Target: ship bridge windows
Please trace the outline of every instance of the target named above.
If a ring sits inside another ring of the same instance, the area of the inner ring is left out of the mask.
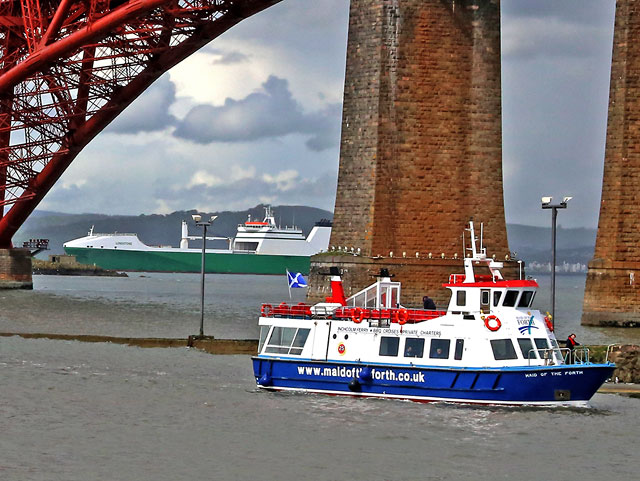
[[[424,348],[425,340],[422,338],[407,338],[405,341],[404,357],[415,357],[422,358],[424,353]]]
[[[518,297],[520,292],[517,290],[507,290],[502,305],[506,307],[515,307],[517,302]]]
[[[436,359],[449,359],[450,340],[446,339],[431,339],[430,353],[428,357]]]
[[[234,243],[234,250],[244,252],[254,252],[257,250],[258,246],[258,242],[241,242],[239,241]]]
[[[522,354],[524,359],[536,359],[535,349],[534,348],[531,339],[527,338],[518,338],[517,340]]]
[[[537,347],[539,356],[542,357],[544,350],[548,349],[550,347],[549,346],[546,339],[544,338],[535,338],[534,340],[536,347]]]
[[[300,355],[301,354],[311,329],[305,328],[298,328],[275,326],[273,329],[265,350],[265,353]]]
[[[458,290],[456,294],[456,305],[462,307],[466,306],[466,291],[462,290]]]
[[[493,293],[493,306],[496,307],[500,304],[500,300],[502,295],[502,291],[496,290]]]
[[[517,307],[520,308],[528,308],[531,304],[533,300],[534,296],[534,291],[524,291],[518,303]]]
[[[397,337],[390,337],[382,336],[380,342],[379,356],[398,356],[399,348],[399,343],[400,339]]]
[[[490,341],[493,352],[494,360],[509,360],[518,358],[511,339],[496,339]]]

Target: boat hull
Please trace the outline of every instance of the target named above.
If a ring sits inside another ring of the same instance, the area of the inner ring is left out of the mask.
[[[64,247],[66,254],[75,256],[80,264],[95,265],[105,269],[128,271],[161,272],[201,272],[202,253],[198,249],[192,252],[163,250],[152,250],[144,251]],[[284,274],[286,270],[308,274],[310,263],[310,256],[265,255],[244,253],[206,253],[205,271],[209,273],[271,274]]]
[[[594,364],[500,368],[466,368],[462,369],[388,365],[375,365],[253,357],[254,374],[259,388],[277,390],[287,390],[344,395],[398,398],[425,402],[438,401],[489,404],[524,405],[585,405],[615,369],[614,364]]]

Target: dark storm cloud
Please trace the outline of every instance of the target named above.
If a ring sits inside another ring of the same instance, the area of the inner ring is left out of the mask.
[[[175,102],[176,96],[176,88],[169,78],[167,74],[165,74],[153,84],[121,114],[118,117],[109,127],[106,131],[109,132],[123,134],[134,134],[142,132],[160,131],[174,124],[176,120],[169,112],[169,107]]]
[[[594,58],[611,52],[611,35],[613,24],[611,14],[615,5],[615,0],[545,0],[541,1],[521,0],[511,0],[502,3],[503,31],[503,58],[507,60],[528,60],[536,56],[543,56],[548,60],[555,57],[574,58]],[[603,23],[603,11],[609,21]]]
[[[262,86],[262,90],[251,94],[243,99],[237,100],[227,98],[223,106],[199,105],[193,108],[177,126],[174,136],[202,144],[217,142],[241,142],[280,137],[291,134],[300,134],[310,136],[307,145],[309,149],[319,151],[336,146],[339,141],[340,106],[330,106],[319,112],[305,113],[299,103],[292,97],[287,80],[271,75]]]
[[[501,3],[501,11],[503,16],[508,16],[513,19],[541,19],[547,21],[556,19],[569,24],[594,25],[599,25],[602,12],[603,5],[607,4],[611,5],[615,4],[615,0],[503,0]]]
[[[584,0],[542,1],[504,0],[503,5],[503,147],[505,174],[505,203],[508,222],[546,225],[549,216],[539,208],[541,195],[574,196],[569,210],[562,215],[562,224],[596,226],[598,215],[604,154],[614,10],[614,0]]]

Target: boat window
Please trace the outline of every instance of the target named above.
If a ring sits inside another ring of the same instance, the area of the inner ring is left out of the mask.
[[[529,307],[531,302],[532,301],[534,292],[532,291],[524,291],[522,295],[518,304],[518,307]]]
[[[493,306],[495,307],[499,305],[502,292],[500,291],[494,291],[493,296]]]
[[[464,346],[464,340],[462,339],[457,339],[456,341],[454,359],[457,360],[461,360],[462,358]]]
[[[234,243],[234,250],[239,251],[250,252],[254,252],[257,250],[258,246],[258,242],[241,242],[239,241]]]
[[[422,358],[424,351],[424,344],[425,340],[421,338],[407,338],[405,342],[405,346],[404,357],[417,357]]]
[[[311,329],[298,329],[289,354],[299,355],[301,354]]]
[[[522,354],[524,359],[535,359],[536,357],[535,350],[532,343],[531,339],[527,338],[518,338],[517,340]]]
[[[490,291],[488,290],[482,290],[481,293],[481,305],[486,306],[490,305],[489,304],[490,295]]]
[[[549,348],[549,346],[546,339],[544,338],[536,338],[534,339],[536,347],[538,348],[538,352],[541,357],[543,353],[540,351]]]
[[[458,290],[457,292],[456,301],[457,306],[466,306],[466,291],[462,290]]]
[[[511,339],[497,339],[490,341],[493,352],[494,358],[496,360],[502,360],[517,359],[517,355],[512,342]]]
[[[399,349],[399,337],[381,337],[379,355],[382,356],[397,356]]]
[[[310,329],[301,329],[286,327],[275,326],[273,329],[266,348],[265,353],[289,354],[298,355],[302,353],[302,349],[307,339]]]
[[[262,352],[262,349],[266,340],[266,338],[271,327],[272,326],[261,326],[260,331],[260,336],[259,340],[258,353]]]
[[[508,290],[505,295],[503,302],[503,306],[508,307],[515,307],[516,303],[519,293],[519,291],[515,290]]]
[[[439,359],[448,359],[449,353],[450,340],[446,339],[432,339],[431,342],[430,353],[429,357]]]

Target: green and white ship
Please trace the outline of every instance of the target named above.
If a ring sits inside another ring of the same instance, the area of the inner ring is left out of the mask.
[[[206,249],[205,272],[214,273],[274,274],[283,274],[286,270],[308,274],[310,265],[310,256],[327,250],[331,231],[331,223],[327,221],[317,222],[306,239],[301,229],[294,227],[280,227],[276,225],[273,213],[270,207],[266,207],[264,221],[252,221],[250,217],[245,223],[239,224],[235,238],[207,237],[207,240],[225,240],[229,243],[227,249]],[[194,248],[189,246],[189,240],[201,240],[202,236],[189,236],[187,223],[183,220],[180,247],[162,246],[149,246],[142,242],[135,233],[94,233],[93,226],[87,236],[66,242],[63,246],[66,254],[75,256],[79,263],[98,266],[107,269],[127,271],[162,272],[201,272],[202,247]]]

